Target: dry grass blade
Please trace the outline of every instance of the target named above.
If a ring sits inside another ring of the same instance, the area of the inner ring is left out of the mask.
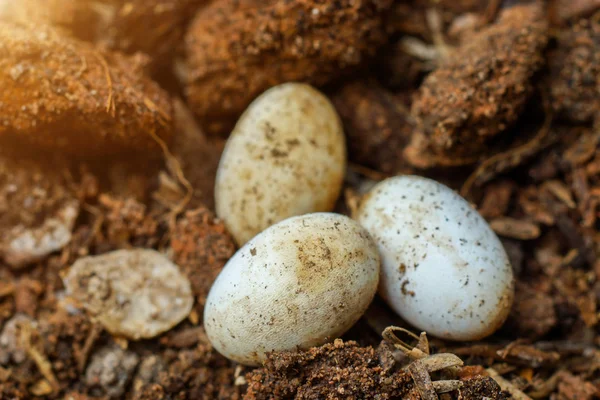
[[[439,371],[447,368],[461,366],[463,365],[463,361],[457,356],[453,354],[449,353],[442,353],[438,354],[430,355],[420,360],[419,360],[424,366],[429,373]]]
[[[541,233],[539,226],[531,222],[507,217],[502,217],[494,219],[490,223],[490,227],[498,234],[505,237],[522,240],[530,240],[538,238]]]
[[[56,392],[60,390],[60,386],[52,370],[52,365],[45,355],[36,349],[32,341],[33,327],[29,324],[23,324],[21,328],[20,343],[25,348],[27,353],[37,366],[39,371],[45,378],[52,388],[53,392]]]
[[[11,283],[0,283],[0,298],[8,296],[12,294],[14,294],[13,293],[15,289],[15,285]]]
[[[408,370],[420,395],[422,400],[439,400],[433,384],[425,366],[420,360],[416,360],[407,367],[407,371]]]
[[[502,390],[508,391],[515,400],[533,400],[528,396],[517,388],[510,382],[502,377],[497,371],[492,368],[485,369],[490,376],[498,383]]]
[[[115,117],[116,113],[116,107],[114,99],[113,86],[112,78],[110,72],[108,64],[106,60],[102,54],[97,54],[97,57],[101,63],[104,69],[108,87],[109,91],[106,107],[106,111],[111,114],[112,117]]]
[[[84,371],[90,354],[93,347],[103,331],[103,329],[99,324],[94,324],[90,333],[86,340],[86,341],[77,359],[78,365],[78,369],[81,373]]]
[[[430,353],[428,340],[425,332],[422,332],[420,336],[418,336],[408,330],[407,329],[395,326],[389,326],[382,333],[382,337],[388,342],[393,344],[395,348],[399,350],[412,359],[421,359],[428,356]],[[396,331],[407,335],[418,341],[414,347],[401,340],[396,334]]]
[[[474,186],[480,186],[491,179],[495,176],[512,168],[520,164],[523,160],[536,154],[544,148],[549,145],[547,138],[550,128],[552,120],[551,114],[548,110],[543,125],[532,139],[521,146],[495,155],[483,161],[464,183],[460,191],[461,196],[468,198]]]
[[[171,174],[176,177],[180,184],[186,189],[186,193],[183,199],[178,204],[173,207],[169,216],[172,226],[174,226],[176,217],[182,212],[193,197],[193,187],[185,176],[179,162],[176,157],[172,154],[164,140],[161,139],[152,129],[149,133],[151,136],[161,148],[163,152],[166,161],[165,161],[167,168]]]
[[[439,394],[451,392],[457,390],[461,387],[462,387],[462,382],[458,380],[442,380],[438,381],[433,381],[433,386],[436,392]]]
[[[545,182],[543,186],[557,198],[561,201],[571,209],[577,208],[573,199],[572,195],[570,191],[565,184],[557,180],[552,180]]]

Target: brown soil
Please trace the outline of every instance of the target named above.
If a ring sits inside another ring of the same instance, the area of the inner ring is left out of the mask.
[[[0,120],[0,143],[4,146],[15,147],[25,154],[31,149],[42,148],[44,152],[52,151],[70,154],[77,157],[101,157],[134,151],[138,154],[161,154],[156,140],[169,141],[173,136],[171,103],[168,95],[154,82],[145,77],[142,69],[143,57],[129,58],[117,53],[104,52],[88,44],[65,36],[60,30],[41,26],[23,25],[0,21],[0,83],[3,89],[0,95],[1,113]]]
[[[463,43],[445,59],[437,69],[427,76],[414,98],[411,111],[417,122],[416,130],[411,147],[405,152],[408,159],[417,166],[458,165],[471,162],[487,150],[490,140],[516,122],[533,90],[531,77],[542,65],[542,51],[546,43],[546,27],[537,4],[514,7],[502,12],[495,24],[463,39]],[[430,157],[430,163],[425,162]]]
[[[549,1],[549,7],[538,7],[535,1],[404,1],[343,1],[339,2],[218,0],[198,12],[187,36],[188,65],[187,102],[173,88],[165,89],[142,73],[149,58],[113,52],[144,50],[172,67],[192,12],[166,11],[164,23],[177,29],[167,33],[155,19],[141,16],[151,2],[119,2],[119,9],[134,7],[131,16],[123,15],[105,43],[75,32],[68,24],[85,25],[88,18],[64,0],[64,12],[44,21],[54,28],[0,21],[0,249],[0,399],[383,399],[518,399],[592,400],[600,397],[600,111],[598,1]],[[399,173],[414,173],[443,181],[471,201],[498,234],[510,258],[517,281],[515,301],[506,324],[492,336],[472,344],[422,337],[405,346],[382,331],[391,324],[411,329],[378,299],[346,335],[319,348],[271,354],[260,368],[243,367],[227,360],[213,349],[203,329],[202,312],[210,286],[236,248],[223,223],[214,216],[213,186],[224,139],[204,135],[232,125],[247,104],[262,90],[289,79],[305,80],[321,87],[338,108],[347,136],[350,166],[340,212],[349,213],[356,204],[356,195],[378,180]],[[190,281],[195,303],[188,318],[156,338],[137,341],[111,335],[66,293],[62,278],[79,258],[132,248],[156,249],[170,258]],[[141,45],[126,37],[139,38],[138,21],[156,29]],[[164,1],[169,4],[200,6],[200,1]],[[13,250],[15,237],[28,244]]]
[[[0,4],[0,19],[39,24],[47,24],[59,26],[77,38],[129,54],[141,52],[149,56],[151,72],[158,73],[171,67],[172,59],[181,50],[186,24],[193,16],[195,11],[208,1],[202,0],[23,0],[17,2],[4,0]]]
[[[206,122],[205,127],[209,132],[227,130],[248,104],[259,94],[270,87],[288,81],[302,81],[320,86],[339,78],[340,74],[356,67],[367,58],[373,55],[386,38],[382,20],[384,12],[392,5],[390,0],[370,0],[357,2],[345,0],[332,3],[309,1],[293,1],[225,0],[214,2],[199,11],[192,23],[186,38],[187,74],[187,96],[192,109]]]

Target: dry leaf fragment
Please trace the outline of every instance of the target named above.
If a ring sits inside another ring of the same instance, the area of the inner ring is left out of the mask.
[[[576,205],[574,201],[571,193],[569,189],[563,182],[556,180],[545,181],[542,187],[548,190],[558,199],[564,203],[568,207],[572,209],[576,207]]]
[[[502,389],[508,391],[512,396],[516,400],[532,400],[532,399],[516,387],[509,381],[505,379],[496,371],[492,368],[485,369],[490,376],[499,384]]]
[[[490,226],[496,233],[502,236],[522,240],[530,240],[538,238],[540,235],[541,231],[538,225],[528,221],[515,219],[508,217],[500,217],[491,221]]]

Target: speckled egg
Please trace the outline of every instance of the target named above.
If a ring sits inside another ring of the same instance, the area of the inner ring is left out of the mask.
[[[429,179],[416,176],[398,176],[379,183],[363,199],[355,217],[370,233],[378,245],[382,261],[382,268],[379,292],[393,310],[414,326],[432,335],[451,340],[477,340],[489,335],[502,325],[508,314],[514,297],[513,271],[506,253],[500,241],[487,223],[469,203],[448,187]]]
[[[357,223],[348,217],[331,213],[315,213],[290,218],[272,226],[252,239],[231,258],[216,280],[207,298],[204,315],[204,324],[207,335],[216,350],[230,359],[248,365],[259,365],[265,358],[267,352],[309,348],[339,337],[357,321],[365,311],[376,293],[379,276],[379,257],[376,246],[369,234]]]
[[[215,189],[216,211],[240,246],[268,227],[289,217],[313,212],[332,211],[341,189],[346,161],[345,140],[340,120],[333,106],[323,94],[309,85],[297,83],[287,83],[272,88],[257,98],[240,118],[227,143],[218,168]]]

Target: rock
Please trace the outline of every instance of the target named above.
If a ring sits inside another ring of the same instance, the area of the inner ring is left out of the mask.
[[[21,327],[27,324],[32,325],[37,324],[33,319],[23,314],[17,314],[6,323],[0,335],[0,365],[7,365],[12,362],[16,364],[21,364],[27,357],[26,350],[20,345],[20,335]]]
[[[111,344],[102,348],[93,354],[85,374],[85,381],[86,385],[92,388],[92,392],[98,391],[100,395],[105,395],[111,398],[120,398],[124,395],[126,387],[139,361],[138,355],[130,351],[124,350],[115,344]]]
[[[178,266],[157,251],[144,249],[120,250],[98,256],[84,257],[75,262],[64,279],[68,294],[80,302],[87,311],[105,327],[110,333],[132,339],[152,338],[172,328],[188,316],[193,304],[193,299],[190,282],[180,271]]]

